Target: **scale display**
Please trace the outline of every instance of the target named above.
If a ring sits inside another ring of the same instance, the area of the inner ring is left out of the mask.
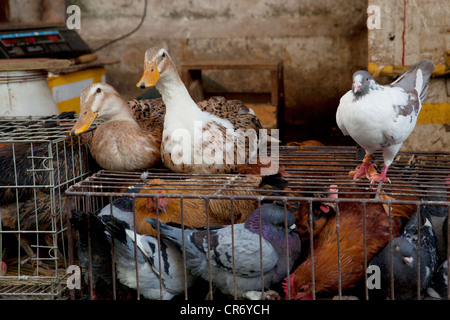
[[[92,52],[87,45],[80,37],[76,31],[61,27],[59,28],[23,30],[17,31],[18,30],[0,31],[0,58],[35,58],[39,57],[58,58],[64,58],[68,59]]]

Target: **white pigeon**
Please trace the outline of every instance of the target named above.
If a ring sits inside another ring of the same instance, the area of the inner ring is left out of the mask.
[[[383,155],[384,165],[382,172],[378,177],[371,179],[372,183],[376,181],[389,181],[386,175],[388,169],[403,144],[415,127],[418,115],[427,93],[429,79],[434,69],[434,63],[428,60],[423,60],[413,65],[399,76],[397,80],[388,85],[379,85],[367,71],[358,71],[354,73],[352,89],[347,92],[340,100],[336,115],[336,121],[343,134],[351,136],[365,151],[365,156],[362,164],[354,175],[354,180],[364,174],[369,178],[369,170],[371,166],[371,159],[374,152],[381,150]]]

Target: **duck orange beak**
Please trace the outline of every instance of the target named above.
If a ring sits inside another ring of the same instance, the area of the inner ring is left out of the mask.
[[[149,87],[156,85],[157,82],[160,76],[156,63],[156,60],[153,60],[153,62],[149,64],[145,62],[144,73],[141,79],[137,84],[136,86],[143,89]]]
[[[91,125],[98,115],[98,113],[94,112],[89,108],[90,109],[88,109],[82,113],[80,113],[78,120],[72,128],[70,132],[70,136],[75,136],[88,130]]]

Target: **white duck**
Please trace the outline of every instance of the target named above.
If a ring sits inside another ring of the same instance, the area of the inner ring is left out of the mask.
[[[243,164],[248,161],[249,157],[254,158],[257,152],[256,147],[258,130],[262,128],[260,123],[253,111],[241,103],[222,100],[223,101],[211,99],[201,102],[197,105],[190,96],[184,84],[178,74],[174,63],[165,49],[155,47],[147,50],[145,56],[144,73],[137,86],[143,88],[154,86],[159,91],[166,106],[166,112],[161,147],[161,158],[164,165],[175,172],[208,174],[229,173],[237,168],[237,164]],[[255,144],[250,146],[241,138],[247,133]],[[244,134],[236,129],[241,129],[246,132]],[[245,150],[245,154],[240,151],[239,147]]]

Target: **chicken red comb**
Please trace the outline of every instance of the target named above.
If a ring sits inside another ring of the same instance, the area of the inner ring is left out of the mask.
[[[294,286],[295,274],[293,273],[289,275],[289,283],[291,293],[292,293]],[[289,295],[288,292],[288,288],[287,279],[288,277],[286,277],[282,283],[282,287],[285,293],[286,297],[287,299]],[[291,298],[292,300],[292,297]]]
[[[289,275],[289,283],[291,294],[291,295],[290,299],[297,300],[313,300],[313,295],[311,294],[303,296],[299,293],[298,293],[294,296],[292,296],[293,289],[295,285],[294,283],[295,279],[295,274],[293,273]],[[287,276],[282,283],[282,287],[285,293],[286,297],[287,300],[288,298],[288,293]]]
[[[164,211],[169,203],[170,202],[170,198],[163,198],[159,197],[157,201],[157,205],[159,210],[163,210]],[[162,190],[158,190],[157,192],[158,194],[162,194]]]
[[[170,202],[170,198],[159,198],[158,201],[158,207],[159,209],[164,211],[167,206],[169,203]]]
[[[157,201],[153,198],[147,198],[147,202],[146,203],[147,207],[151,207],[153,209],[151,210],[156,210],[156,208],[157,206],[159,210],[165,210],[170,201],[170,198],[165,198],[159,197],[157,200]],[[163,194],[161,190],[157,190],[158,195],[159,194]]]

